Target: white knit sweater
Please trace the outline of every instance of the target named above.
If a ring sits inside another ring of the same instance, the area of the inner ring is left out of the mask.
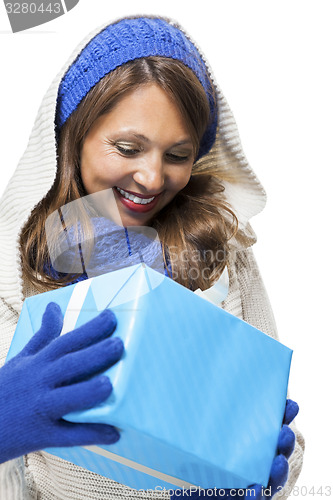
[[[22,228],[34,207],[46,194],[54,182],[57,167],[56,156],[56,142],[54,132],[54,121],[57,92],[59,83],[66,70],[91,37],[101,30],[103,25],[89,35],[80,45],[54,80],[42,102],[25,152],[0,201],[0,322],[0,366],[4,363],[22,306],[24,298],[38,293],[22,277],[18,240]],[[0,500],[89,500],[103,500],[133,498],[169,498],[167,491],[146,495],[43,452],[38,452],[0,465]],[[218,162],[225,173],[225,199],[231,206],[239,219],[240,233],[247,237],[248,244],[255,242],[255,237],[248,220],[265,206],[266,197],[263,188],[248,163],[242,150],[235,122],[224,97],[216,85],[219,98],[219,131],[215,146],[200,162]],[[243,319],[269,335],[277,338],[276,327],[270,305],[251,249],[235,243],[229,264],[230,287],[228,297],[222,305],[229,312]],[[297,439],[295,450],[289,460],[290,468],[289,479],[282,499],[287,497],[300,472],[304,446],[303,437],[293,426]]]

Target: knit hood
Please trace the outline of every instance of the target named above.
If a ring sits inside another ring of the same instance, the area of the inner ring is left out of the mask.
[[[120,19],[104,24],[89,34],[79,45],[54,79],[42,101],[25,151],[0,201],[0,250],[1,254],[0,271],[2,278],[0,285],[0,296],[18,312],[21,310],[24,298],[19,245],[20,234],[33,209],[52,187],[57,173],[57,150],[55,121],[59,84],[69,68],[90,40],[109,25],[121,21]],[[225,190],[223,194],[225,200],[231,207],[239,220],[239,231],[248,247],[257,240],[249,222],[250,218],[258,213],[264,208],[266,200],[265,191],[250,166],[243,152],[234,118],[226,101],[216,82],[207,60],[198,46],[178,23],[166,18],[158,16],[183,31],[185,35],[197,48],[206,66],[217,92],[218,119],[216,140],[211,150],[198,161],[198,167],[208,162],[218,162],[224,170],[226,178],[224,182]],[[157,16],[143,16],[153,18]]]

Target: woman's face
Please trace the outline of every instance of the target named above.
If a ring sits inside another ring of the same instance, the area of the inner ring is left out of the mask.
[[[139,87],[122,98],[110,112],[98,118],[90,129],[83,143],[81,154],[81,176],[85,190],[89,194],[112,188],[123,226],[147,225],[150,219],[172,200],[179,191],[184,188],[189,181],[194,160],[194,149],[188,129],[177,107],[166,93],[155,83]]]

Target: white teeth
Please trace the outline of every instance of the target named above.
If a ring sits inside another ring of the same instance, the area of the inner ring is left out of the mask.
[[[130,200],[137,204],[147,204],[151,202],[155,199],[155,196],[147,199],[143,199],[129,193],[117,187],[116,188],[125,198]]]

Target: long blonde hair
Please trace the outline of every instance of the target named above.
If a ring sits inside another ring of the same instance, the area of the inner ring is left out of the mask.
[[[45,263],[50,260],[45,232],[45,223],[48,216],[68,203],[86,195],[80,173],[80,154],[82,145],[87,132],[98,117],[110,111],[124,95],[141,85],[153,82],[161,86],[175,102],[185,120],[196,152],[198,152],[201,139],[211,118],[207,96],[199,81],[192,71],[179,61],[161,57],[149,57],[129,62],[108,74],[92,88],[58,133],[58,167],[55,181],[51,189],[33,210],[20,235],[23,275],[41,291],[66,285],[78,276],[68,274],[56,280],[45,271]],[[178,193],[172,201],[157,214],[150,224],[157,230],[163,249],[165,261],[170,263],[173,279],[187,287],[192,289],[209,287],[222,272],[227,262],[229,251],[228,242],[237,232],[238,222],[234,213],[223,199],[223,174],[218,162],[207,162],[205,157],[194,163],[190,180],[186,187]],[[83,229],[89,233],[92,229],[88,217]]]

